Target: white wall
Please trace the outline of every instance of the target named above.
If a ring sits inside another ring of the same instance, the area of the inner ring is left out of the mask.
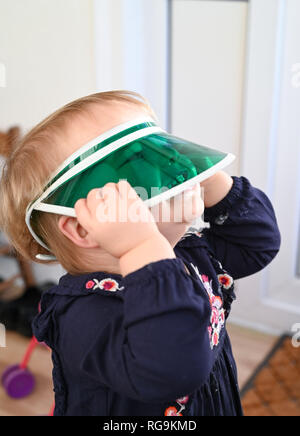
[[[93,0],[0,0],[0,62],[6,66],[6,88],[0,87],[0,129],[4,130],[15,124],[20,125],[24,132],[59,107],[79,97],[96,91],[96,79],[94,61],[94,39]],[[34,268],[38,280],[44,280],[48,278],[56,278],[61,275],[61,267],[41,266],[37,264]],[[1,260],[1,268],[0,275],[10,275],[15,266],[4,265]]]
[[[241,142],[241,128],[243,108],[243,94],[246,48],[247,20],[248,6],[247,2],[174,0],[173,5],[172,38],[172,131],[177,135],[223,151],[231,152],[237,156],[237,160],[228,169],[231,174],[237,174],[239,169],[239,158]]]
[[[167,0],[94,0],[95,8],[95,25],[97,88],[101,91],[111,89],[127,89],[138,92],[147,98],[156,113],[162,127],[166,129],[167,121],[167,105],[168,51]]]
[[[296,273],[299,247],[300,200],[300,83],[297,79],[297,68],[300,58],[300,29],[299,25],[300,7],[300,0],[250,0],[249,21],[244,115],[242,149],[243,153],[241,171],[256,186],[268,194],[275,209],[281,234],[281,248],[275,259],[262,271],[238,282],[239,303],[234,306],[231,316],[237,323],[270,331],[274,333],[291,332],[293,325],[299,323],[300,315],[300,280]]]
[[[0,0],[0,61],[6,65],[6,88],[0,88],[0,128],[5,128],[14,123],[18,123],[27,129],[31,127],[51,112],[71,100],[95,91],[93,20],[93,2],[89,0],[12,0]]]

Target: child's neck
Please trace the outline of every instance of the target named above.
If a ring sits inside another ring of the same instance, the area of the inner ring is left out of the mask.
[[[82,259],[84,259],[84,263],[81,268],[84,273],[99,272],[99,271],[103,272],[107,272],[109,274],[117,274],[121,275],[120,265],[119,264],[119,260],[103,250],[104,249],[98,248],[93,248],[86,250],[82,254]]]

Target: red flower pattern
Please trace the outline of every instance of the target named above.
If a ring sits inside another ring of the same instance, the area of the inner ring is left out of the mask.
[[[211,319],[210,320],[211,324],[214,325],[218,324],[219,316],[219,311],[216,307],[212,307]]]
[[[176,400],[176,401],[181,404],[186,404],[189,398],[189,396],[185,396],[183,397]]]
[[[193,267],[201,281],[208,295],[211,307],[212,313],[211,311],[210,326],[208,327],[208,331],[211,349],[212,349],[219,344],[220,333],[225,324],[225,315],[224,311],[222,298],[219,296],[214,294],[212,287],[212,282],[207,275],[200,274],[198,268],[191,263]]]
[[[207,275],[201,275],[197,267],[191,263],[191,265],[195,270],[197,274],[204,286],[208,295],[212,311],[211,313],[210,326],[208,326],[208,331],[211,350],[212,349],[219,345],[220,333],[225,324],[225,311],[223,307],[223,302],[221,297],[213,293],[212,284],[211,286],[212,281],[210,281]],[[179,411],[173,406],[168,407],[165,411],[164,416],[182,416],[181,411],[185,409],[185,404],[188,402],[189,396],[185,396],[176,400],[177,403],[180,407]],[[228,290],[232,286],[233,282],[233,278],[225,273],[218,275],[218,280],[221,286]],[[199,233],[199,238],[203,235]],[[222,268],[221,264],[219,268]]]
[[[102,287],[103,285],[103,289],[108,290],[113,290],[116,286],[115,282],[111,280],[105,280],[105,282],[103,282]]]
[[[176,400],[177,403],[180,407],[180,409],[178,410],[173,406],[168,407],[165,411],[164,415],[167,416],[183,416],[181,412],[181,411],[185,409],[185,405],[188,401],[189,400],[189,396],[185,396]]]
[[[176,407],[170,406],[172,407],[168,407],[165,411],[164,415],[167,416],[182,416],[182,414],[177,411]]]
[[[86,285],[86,289],[90,289],[94,287],[95,284],[93,280],[91,280],[87,282]]]
[[[219,274],[218,277],[219,282],[225,289],[229,289],[232,286],[233,282],[233,278],[227,274],[223,273],[225,274]]]
[[[89,280],[86,284],[86,289],[91,289],[96,290],[97,288],[108,291],[114,292],[118,290],[122,290],[124,287],[119,288],[119,284],[116,280],[109,278],[104,279],[99,282],[99,280],[94,278],[93,280]]]

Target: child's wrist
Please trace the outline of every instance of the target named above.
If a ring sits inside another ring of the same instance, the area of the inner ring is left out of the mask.
[[[119,259],[119,263],[122,276],[126,276],[130,273],[135,271],[152,262],[154,262],[168,258],[176,258],[175,254],[170,244],[166,238],[159,233],[158,234],[149,239],[146,240],[126,253]]]
[[[225,198],[231,189],[233,184],[233,178],[223,171],[219,171],[213,176],[200,184],[204,189],[204,203],[206,209],[215,205]]]

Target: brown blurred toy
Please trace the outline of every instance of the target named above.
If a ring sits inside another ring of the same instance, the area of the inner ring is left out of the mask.
[[[1,132],[0,130],[0,155],[6,158],[8,157],[13,150],[15,145],[19,139],[21,135],[21,131],[19,127],[15,126],[10,128],[7,132]]]
[[[0,132],[0,156],[6,158],[13,152],[14,148],[21,136],[21,129],[17,126],[13,126],[6,132]],[[31,267],[29,262],[25,260],[18,256],[18,254],[14,252],[13,248],[8,245],[3,245],[5,246],[0,247],[0,256],[2,255],[11,256],[15,257],[19,265],[20,272],[26,286],[32,286],[36,284],[32,273]],[[0,284],[0,293],[5,290],[5,282]],[[7,280],[7,285],[10,287],[12,279]]]
[[[0,246],[0,263],[1,265],[1,257],[6,257],[13,258],[17,263],[19,272],[8,279],[3,279],[0,266],[0,322],[5,325],[7,330],[13,330],[17,331],[23,335],[29,337],[32,335],[31,322],[36,313],[42,292],[55,284],[51,282],[47,282],[41,285],[37,285],[32,269],[31,262],[23,259],[9,243],[5,243]],[[5,160],[13,151],[21,135],[20,128],[16,126],[11,128],[6,132],[0,132],[0,154]],[[17,280],[21,278],[24,286],[17,284]]]

